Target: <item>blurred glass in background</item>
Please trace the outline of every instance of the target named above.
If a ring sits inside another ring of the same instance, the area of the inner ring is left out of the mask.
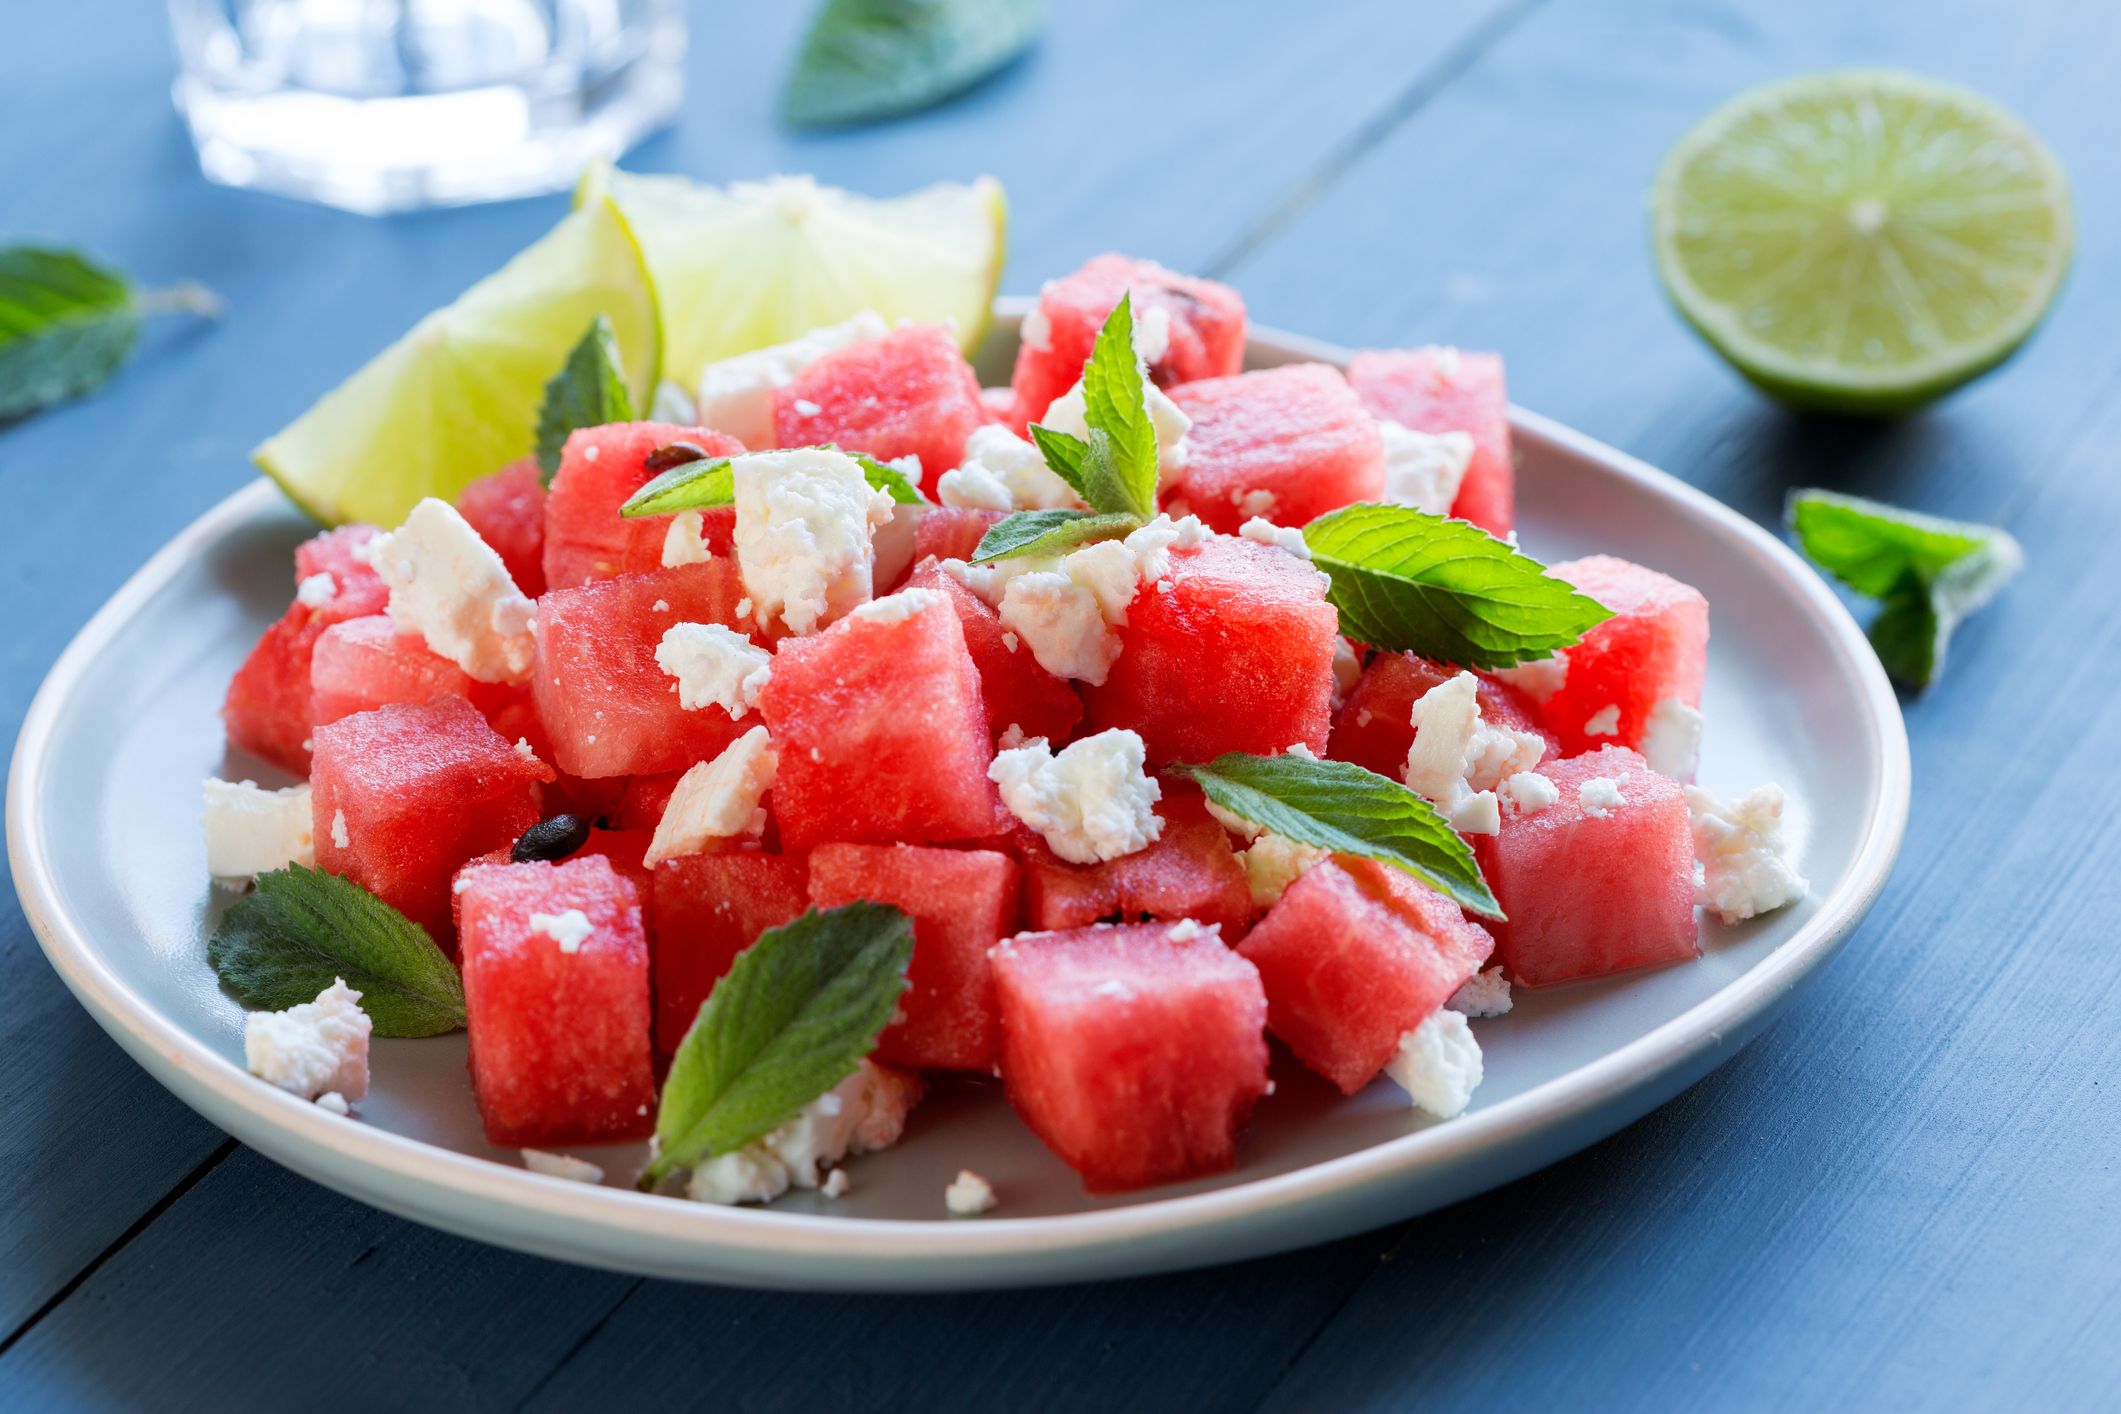
[[[564,188],[594,159],[614,157],[670,118],[681,95],[685,23],[675,0],[169,0],[179,65],[174,99],[188,122],[206,175],[224,184],[265,189],[366,213],[512,198]]]

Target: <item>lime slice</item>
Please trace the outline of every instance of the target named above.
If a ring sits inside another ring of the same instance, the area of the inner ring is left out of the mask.
[[[657,289],[667,338],[664,374],[690,389],[711,361],[792,339],[870,308],[891,320],[953,321],[968,352],[984,333],[1003,263],[1007,208],[1001,186],[991,178],[934,185],[893,199],[868,198],[791,175],[715,187],[683,178],[600,169],[587,175],[577,196],[585,200],[607,193],[616,200],[642,242]]]
[[[2067,181],[2056,159],[2017,118],[1975,93],[1921,77],[1892,71],[1848,71],[1801,77],[1751,90],[1706,117],[1666,157],[1651,195],[1655,251],[1661,277],[1680,312],[1719,353],[1769,393],[1793,405],[1856,413],[1896,413],[1924,404],[1997,365],[2026,339],[2052,302],[2070,260],[2072,237]]]
[[[532,450],[543,389],[599,313],[610,319],[637,405],[645,407],[658,375],[661,341],[653,292],[639,247],[614,204],[602,199],[582,204],[546,235],[446,307],[434,312],[254,452],[254,459],[300,505],[328,524],[358,519],[394,527],[423,496],[453,497],[465,484]]]

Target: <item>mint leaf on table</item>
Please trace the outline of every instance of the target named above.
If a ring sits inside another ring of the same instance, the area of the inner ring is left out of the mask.
[[[337,876],[297,865],[257,875],[255,890],[231,905],[208,944],[208,960],[225,988],[249,1010],[277,1010],[313,1000],[338,977],[363,994],[363,1004],[379,1037],[420,1037],[444,1033],[466,1025],[463,987],[457,969],[424,930],[362,887]]]
[[[1273,833],[1329,851],[1375,859],[1405,871],[1468,910],[1498,920],[1504,917],[1468,846],[1429,802],[1402,784],[1352,763],[1295,755],[1263,756],[1232,752],[1204,765],[1177,764],[1169,769],[1194,780],[1214,804]]]
[[[1941,674],[1950,638],[1959,622],[1989,602],[2023,565],[2023,553],[2015,539],[1999,528],[1936,518],[1873,501],[1817,489],[1801,489],[1791,494],[1786,515],[1805,555],[1857,593],[1879,601],[1880,609],[1869,629],[1871,641],[1888,674],[1916,688],[1926,688]]]
[[[621,516],[631,518],[726,506],[734,502],[734,479],[731,458],[701,458],[670,466],[641,487],[619,507]],[[926,498],[899,468],[858,453],[848,454],[860,466],[869,485],[888,494],[896,504],[926,504]],[[839,451],[837,447],[827,445],[818,450]]]
[[[561,451],[569,435],[576,430],[634,420],[633,402],[612,325],[607,317],[600,314],[568,355],[561,368],[546,384],[536,426],[535,453],[544,480],[548,485],[560,466]]]
[[[1146,387],[1132,341],[1131,295],[1124,295],[1102,327],[1081,375],[1087,440],[1034,422],[1027,429],[1048,465],[1096,512],[1130,515],[1144,521],[1155,515],[1159,465],[1154,425],[1147,408]]]
[[[1126,536],[1141,525],[1139,518],[1126,514],[1107,514],[1061,509],[1014,512],[989,528],[979,542],[971,561],[976,564],[1029,555],[1059,555],[1087,544]]]
[[[201,286],[189,283],[160,291],[138,291],[121,275],[73,251],[26,245],[0,247],[0,423],[7,423],[96,388],[120,366],[136,342],[143,316],[166,312],[186,312],[210,317],[219,313],[219,300]]]
[[[1042,0],[827,0],[813,19],[782,92],[781,109],[785,121],[802,127],[861,123],[920,111],[962,92],[1003,67],[1031,45],[1044,22]]]
[[[1539,562],[1473,524],[1402,507],[1360,502],[1313,520],[1301,532],[1315,564],[1331,581],[1327,597],[1339,611],[1341,632],[1353,640],[1472,668],[1498,668],[1547,657],[1578,642],[1585,631],[1612,616],[1608,610],[1563,581],[1549,576]]]
[[[640,1187],[651,1190],[666,1175],[755,1141],[852,1073],[870,1052],[899,1005],[913,948],[912,923],[899,909],[864,901],[821,912],[812,910],[784,926],[765,931],[735,962],[714,988],[678,1047],[662,1092],[656,1128],[657,1156],[640,1178]]]

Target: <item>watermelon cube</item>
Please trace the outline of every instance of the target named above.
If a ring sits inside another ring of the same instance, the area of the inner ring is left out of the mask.
[[[1155,811],[1164,822],[1158,839],[1143,849],[1100,864],[1078,865],[1058,859],[1037,835],[1024,830],[1016,842],[1024,864],[1026,912],[1030,927],[1044,931],[1078,928],[1099,922],[1176,921],[1187,918],[1221,927],[1224,941],[1235,941],[1252,922],[1254,908],[1245,870],[1231,847],[1226,830],[1208,813],[1198,788],[1166,779]]]
[[[623,787],[610,815],[613,825],[620,830],[645,830],[651,833],[660,821],[678,782],[684,773],[679,770],[613,779],[620,781]]]
[[[734,559],[720,556],[706,562],[550,590],[537,603],[532,690],[559,769],[584,778],[679,771],[715,756],[748,727],[714,704],[687,711],[681,705],[676,680],[655,661],[663,633],[681,621],[744,628],[734,609],[744,592]]]
[[[903,325],[883,337],[833,351],[808,364],[791,383],[774,391],[775,441],[780,448],[830,444],[886,461],[909,455],[919,457],[922,480],[931,487],[942,472],[956,468],[967,438],[985,420],[978,381],[947,326],[936,324]]]
[[[1404,778],[1407,757],[1416,733],[1411,721],[1413,705],[1430,690],[1455,677],[1459,670],[1413,654],[1379,653],[1373,658],[1335,716],[1327,756],[1351,762],[1398,781]],[[1520,689],[1493,677],[1479,675],[1477,698],[1484,722],[1544,737],[1552,754],[1555,740],[1543,725],[1536,705]]]
[[[1035,311],[1024,320],[1013,380],[1016,425],[1041,419],[1050,403],[1073,387],[1091,353],[1097,335],[1123,295],[1131,295],[1130,307],[1137,331],[1137,348],[1147,352],[1150,377],[1161,387],[1237,373],[1242,368],[1246,329],[1246,309],[1237,291],[1223,284],[1177,274],[1149,261],[1108,253],[1094,258],[1075,273],[1044,285]]]
[[[738,955],[763,932],[793,920],[808,907],[807,869],[803,858],[741,850],[668,859],[654,867],[656,1042],[661,1055],[672,1055],[716,983]]]
[[[1690,959],[1698,953],[1693,880],[1694,862],[1688,812],[1681,785],[1649,768],[1639,755],[1625,748],[1607,747],[1591,753],[1544,764],[1537,769],[1559,788],[1559,800],[1535,812],[1505,811],[1499,835],[1475,840],[1484,875],[1509,921],[1491,924],[1498,956],[1515,980],[1531,987],[1584,979]]]
[[[860,900],[897,906],[913,919],[915,946],[901,1007],[904,1018],[882,1033],[875,1058],[906,1067],[990,1071],[997,1056],[997,1028],[989,949],[1017,928],[1019,884],[1017,861],[996,851],[903,845],[831,844],[819,846],[809,857],[809,896],[816,908],[825,909]]]
[[[1297,743],[1323,754],[1329,729],[1338,614],[1324,599],[1324,576],[1285,551],[1242,539],[1218,536],[1195,550],[1175,552],[1163,580],[1141,585],[1118,632],[1123,648],[1105,683],[1085,690],[1088,731],[1125,727],[1141,735],[1151,762],[1205,762],[1228,750],[1274,755]]]
[[[1347,378],[1365,407],[1375,416],[1391,420],[1413,430],[1433,434],[1459,430],[1471,437],[1475,450],[1450,512],[1501,537],[1514,527],[1514,465],[1503,364],[1498,355],[1435,347],[1415,350],[1361,351],[1349,362]]]
[[[1011,1105],[1046,1145],[1079,1172],[1090,1192],[1117,1192],[1221,1171],[1234,1166],[1237,1136],[1268,1086],[1267,1005],[1256,968],[1207,929],[1184,922],[1106,926],[1019,935],[998,945],[991,954],[1000,1016],[1002,1077]]]
[[[580,429],[569,435],[547,495],[542,561],[546,588],[567,588],[624,574],[658,570],[672,516],[621,518],[619,507],[656,473],[646,461],[657,448],[680,442],[690,443],[712,457],[727,457],[746,449],[736,439],[706,428],[638,421]],[[733,544],[734,510],[722,508],[703,513],[703,532],[711,553],[726,556]]]
[[[461,515],[485,543],[499,554],[519,591],[535,599],[546,587],[543,558],[546,518],[546,490],[536,458],[525,457],[475,481],[458,493],[454,504]]]
[[[472,699],[479,685],[455,663],[432,652],[418,634],[400,633],[388,615],[373,615],[329,626],[316,640],[311,662],[312,722],[319,725],[392,703],[421,702],[444,695]]]
[[[1182,385],[1171,392],[1172,399],[1193,421],[1173,508],[1181,503],[1213,528],[1233,534],[1255,515],[1293,528],[1352,502],[1378,499],[1384,489],[1384,444],[1373,420],[1337,369],[1321,364],[1296,364]]]
[[[921,511],[916,531],[914,557],[916,563],[928,558],[970,560],[987,530],[1006,517],[1006,512],[964,508],[934,507]]]
[[[948,601],[937,598],[903,618],[853,613],[817,635],[783,641],[759,705],[779,755],[772,806],[787,850],[800,852],[827,841],[938,842],[992,837],[1000,831],[999,800],[986,774],[994,752],[976,665],[969,653],[960,620]]]
[[[1308,1066],[1350,1095],[1366,1086],[1398,1052],[1400,1041],[1478,971],[1494,948],[1492,937],[1447,898],[1400,870],[1369,859],[1341,855],[1315,865],[1294,881],[1237,949],[1258,968],[1268,1003],[1268,1028]]]
[[[603,858],[590,855],[560,863],[488,864],[466,870],[462,879],[462,961],[473,1087],[489,1143],[512,1147],[553,1147],[643,1139],[653,1131],[656,1099],[650,1031],[649,950],[636,888]]]
[[[1660,703],[1671,701],[1698,708],[1705,676],[1710,607],[1698,589],[1658,572],[1612,556],[1594,556],[1551,566],[1549,573],[1574,585],[1612,611],[1614,616],[1589,630],[1579,643],[1560,654],[1567,671],[1541,704],[1541,715],[1567,752],[1575,753],[1615,744],[1643,750]]]
[[[554,778],[551,769],[517,752],[468,701],[447,697],[416,704],[394,704],[355,714],[316,728],[311,780],[317,867],[363,886],[425,928],[447,948],[451,935],[450,882],[461,863],[511,844],[539,818],[538,785]]]
[[[358,617],[361,613],[379,612],[389,593],[372,567],[363,557],[364,547],[379,533],[376,527],[357,523],[329,529],[299,544],[295,551],[295,577],[298,589],[302,582],[324,572],[334,576],[334,603],[341,617]],[[378,608],[365,607],[373,602]]]
[[[915,572],[907,587],[928,589],[948,598],[959,619],[967,648],[978,671],[988,724],[997,737],[1015,725],[1024,737],[1042,737],[1062,743],[1084,715],[1081,700],[1067,682],[1046,671],[1016,635],[1005,630],[997,613],[950,575],[931,565]]]

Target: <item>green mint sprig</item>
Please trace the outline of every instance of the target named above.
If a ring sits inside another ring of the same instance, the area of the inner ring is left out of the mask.
[[[1549,576],[1540,562],[1472,524],[1399,506],[1358,502],[1311,521],[1301,532],[1315,564],[1330,580],[1328,598],[1339,611],[1341,632],[1350,638],[1386,650],[1411,652],[1447,663],[1488,670],[1546,657],[1577,643],[1588,629],[1611,617],[1610,611],[1563,581]]]
[[[144,316],[175,312],[215,318],[221,311],[219,299],[201,285],[186,283],[162,290],[139,291],[120,274],[73,251],[27,245],[0,246],[0,425],[93,390],[115,372],[135,346]]]
[[[455,967],[423,929],[365,889],[340,877],[298,865],[258,875],[255,889],[231,906],[208,943],[208,959],[223,986],[249,1010],[277,1010],[313,1000],[338,977],[363,994],[362,1005],[379,1037],[417,1037],[441,1034],[466,1025],[463,985]]]
[[[704,457],[677,464],[658,474],[620,505],[621,517],[632,518],[727,506],[734,503],[734,477],[731,457]],[[860,453],[847,453],[861,468],[868,485],[887,494],[898,505],[928,504],[925,497],[900,469]],[[841,449],[828,444],[816,449],[836,452]]]
[[[1159,466],[1154,427],[1147,408],[1146,387],[1133,344],[1131,294],[1124,294],[1101,328],[1082,374],[1087,440],[1034,422],[1027,430],[1047,463],[1095,512],[1132,515],[1143,521],[1155,516]]]
[[[827,0],[814,18],[781,94],[782,115],[791,125],[813,127],[867,122],[923,110],[966,90],[1005,66],[1031,45],[1044,24],[1042,0]]]
[[[1088,544],[1125,537],[1143,523],[1133,515],[1050,509],[1014,513],[986,530],[974,552],[972,564],[1031,555],[1059,555]]]
[[[635,420],[635,410],[610,319],[600,313],[567,357],[559,371],[547,382],[536,425],[535,452],[543,480],[548,484],[559,468],[564,441],[575,430]]]
[[[1989,602],[2024,565],[2019,542],[2000,528],[1936,518],[1873,501],[1817,489],[1799,489],[1788,498],[1787,517],[1805,555],[1858,594],[1877,600],[1880,606],[1868,633],[1887,673],[1918,690],[1930,686],[1942,673],[1950,638],[1962,620]]]
[[[1195,780],[1214,804],[1276,834],[1329,851],[1371,858],[1403,870],[1471,912],[1496,920],[1505,918],[1469,847],[1428,801],[1403,785],[1353,763],[1312,759],[1299,755],[1263,756],[1232,752],[1204,765],[1176,764],[1169,769]]]
[[[895,907],[859,902],[822,912],[811,910],[788,924],[762,933],[715,986],[679,1046],[663,1088],[656,1125],[657,1156],[640,1177],[640,1188],[652,1190],[667,1175],[750,1144],[852,1073],[871,1050],[899,1004],[913,947],[911,920]]]

